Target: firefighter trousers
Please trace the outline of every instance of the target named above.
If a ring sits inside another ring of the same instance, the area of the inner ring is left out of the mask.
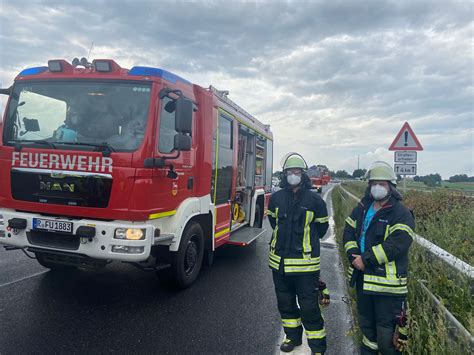
[[[306,275],[298,275],[286,276],[280,273],[273,271],[273,278],[279,311],[281,316],[283,327],[287,338],[296,343],[300,343],[302,339],[303,325],[304,327],[309,346],[312,352],[323,353],[326,351],[326,335],[324,325],[324,321],[321,314],[318,301],[319,273],[310,273]]]
[[[382,353],[383,355],[396,354],[401,354],[401,352],[397,351],[393,345],[393,336],[395,331],[396,321],[396,317],[401,314],[402,304],[406,299],[405,297],[393,296],[385,296],[365,295],[362,291],[362,279],[357,284],[357,306],[359,317],[359,323],[363,335],[361,349],[361,355]]]

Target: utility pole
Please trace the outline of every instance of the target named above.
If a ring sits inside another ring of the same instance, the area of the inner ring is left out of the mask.
[[[359,171],[359,164],[360,160],[359,157],[360,159],[360,154],[358,154],[358,163],[357,168]]]

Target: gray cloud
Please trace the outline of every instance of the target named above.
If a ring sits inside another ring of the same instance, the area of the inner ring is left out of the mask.
[[[15,73],[27,66],[43,65],[51,58],[86,56],[93,40],[94,44],[92,57],[112,57],[123,65],[148,65],[162,67],[176,72],[204,86],[211,84],[221,88],[230,89],[232,98],[262,120],[272,124],[277,139],[275,143],[276,154],[282,154],[287,150],[299,150],[312,156],[324,157],[324,163],[335,169],[344,168],[346,159],[342,157],[387,147],[404,122],[408,121],[431,150],[451,152],[463,148],[472,149],[473,140],[473,4],[461,2],[366,1],[362,2],[322,1],[263,1],[254,3],[218,1],[190,2],[160,1],[23,1],[9,2],[2,0],[0,11],[0,80],[4,86],[13,80]],[[474,174],[471,158],[470,164],[460,163],[449,167],[441,166],[439,171],[445,175],[463,172]],[[436,135],[445,135],[449,139],[441,140]],[[420,173],[432,172],[419,167]]]

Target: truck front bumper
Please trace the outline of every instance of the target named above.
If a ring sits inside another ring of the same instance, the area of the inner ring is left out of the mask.
[[[54,217],[31,213],[20,212],[0,207],[0,244],[23,248],[28,247],[39,248],[43,250],[60,251],[81,254],[96,259],[134,262],[146,260],[150,254],[151,247],[154,242],[154,226],[143,223],[124,221],[102,221],[79,218],[59,217]],[[72,223],[72,233],[65,233],[33,228],[33,220],[36,218]],[[144,233],[143,239],[137,240],[118,239],[114,238],[117,228],[132,229],[141,229]],[[9,227],[9,222],[13,219],[23,222],[26,220],[26,228],[22,229]],[[92,233],[84,237],[84,233],[78,232],[81,226]]]

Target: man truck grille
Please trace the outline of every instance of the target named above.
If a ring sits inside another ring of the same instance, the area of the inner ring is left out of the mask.
[[[30,169],[22,169],[18,168],[11,171],[11,177],[12,195],[14,199],[19,200],[33,202],[74,206],[104,208],[108,206],[112,185],[112,179],[110,175],[102,174],[95,174],[75,172],[61,172]]]
[[[27,232],[27,237],[29,242],[33,245],[46,247],[50,247],[67,250],[78,250],[80,243],[80,237],[70,234],[66,234],[53,232],[37,231],[31,230],[33,231]]]

